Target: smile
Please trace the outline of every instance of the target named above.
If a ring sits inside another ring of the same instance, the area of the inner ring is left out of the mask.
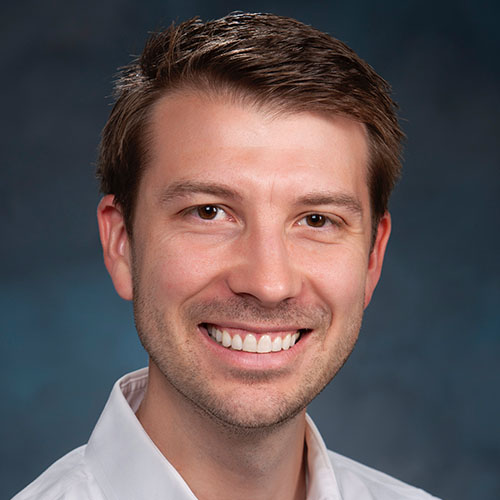
[[[232,334],[228,329],[219,328],[210,324],[204,324],[205,327],[210,337],[222,346],[230,349],[253,353],[263,353],[278,352],[283,350],[287,350],[294,346],[300,338],[302,334],[307,332],[307,330],[298,330],[293,333],[278,333],[270,335],[266,334],[261,335],[249,333],[244,334],[236,333]]]

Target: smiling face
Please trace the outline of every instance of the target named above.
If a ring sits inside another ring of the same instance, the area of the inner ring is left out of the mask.
[[[367,176],[368,148],[363,125],[342,117],[327,118],[307,113],[275,115],[264,110],[187,94],[165,97],[156,104],[151,123],[151,159],[140,182],[133,228],[133,241],[128,240],[119,211],[112,204],[112,197],[104,197],[98,212],[106,263],[120,296],[133,300],[138,332],[158,374],[190,402],[221,421],[241,427],[270,426],[296,415],[316,396],[342,366],[355,344],[363,313],[378,279],[391,223],[388,215],[382,218],[373,250],[370,254],[371,218]]]

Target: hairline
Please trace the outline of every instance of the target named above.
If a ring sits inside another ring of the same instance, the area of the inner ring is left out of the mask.
[[[317,104],[311,103],[311,109],[307,109],[304,103],[294,103],[293,98],[266,98],[240,84],[218,78],[216,82],[208,75],[202,75],[188,81],[179,81],[166,88],[153,90],[159,95],[152,99],[144,113],[144,120],[140,139],[141,147],[141,164],[130,211],[129,218],[126,222],[126,228],[130,238],[133,238],[133,228],[140,187],[145,169],[149,166],[152,159],[153,133],[154,114],[163,101],[180,96],[192,96],[216,102],[229,103],[251,108],[259,112],[267,114],[271,119],[304,113],[308,113],[328,119],[340,117],[354,121],[362,125],[366,140],[367,150],[366,175],[365,179],[369,195],[369,205],[372,230],[372,248],[374,243],[380,216],[376,214],[371,189],[372,163],[375,153],[375,147],[374,140],[368,129],[366,123],[347,113],[326,111]]]

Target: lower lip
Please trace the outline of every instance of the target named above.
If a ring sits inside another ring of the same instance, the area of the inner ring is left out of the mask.
[[[285,367],[296,360],[302,353],[309,339],[311,332],[303,333],[297,343],[292,347],[287,350],[282,350],[278,352],[262,353],[252,353],[240,350],[236,350],[229,348],[223,346],[210,337],[206,328],[199,326],[198,329],[204,341],[205,347],[224,364],[232,366],[236,368],[250,370],[278,370]]]

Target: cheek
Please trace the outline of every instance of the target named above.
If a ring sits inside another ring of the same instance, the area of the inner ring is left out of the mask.
[[[181,242],[175,239],[157,243],[154,250],[150,250],[143,260],[148,265],[147,274],[164,301],[174,302],[178,303],[196,294],[210,283],[218,274],[218,267],[220,260],[214,250],[210,251],[192,243]]]
[[[340,246],[333,249],[327,256],[323,255],[321,259],[310,260],[310,264],[305,267],[315,291],[333,310],[338,309],[347,308],[353,305],[357,305],[363,300],[367,269],[364,253],[360,252],[355,249]]]

